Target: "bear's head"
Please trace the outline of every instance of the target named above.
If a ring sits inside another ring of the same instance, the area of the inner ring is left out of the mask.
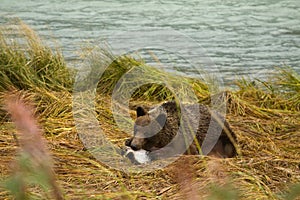
[[[152,114],[148,112],[143,108],[138,106],[136,110],[137,118],[134,125],[134,135],[132,139],[130,141],[128,145],[129,146],[134,150],[138,150],[143,149],[147,151],[152,151],[157,149],[161,147],[160,144],[160,132],[164,126],[164,125],[166,121],[166,113],[159,113],[155,115]]]

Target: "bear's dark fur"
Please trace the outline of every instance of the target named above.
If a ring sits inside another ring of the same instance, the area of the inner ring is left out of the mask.
[[[143,107],[136,107],[137,118],[134,127],[134,136],[126,141],[125,145],[130,147],[135,150],[143,149],[152,153],[152,159],[156,157],[166,157],[171,156],[172,152],[176,152],[176,148],[183,149],[184,147],[185,154],[206,154],[225,158],[230,157],[234,157],[236,153],[235,145],[236,137],[226,120],[217,112],[210,110],[207,106],[199,104],[195,105],[191,104],[181,105],[180,110],[175,101],[170,101],[164,103],[148,112]],[[205,138],[206,137],[206,145],[211,143],[211,148],[206,149],[200,148]],[[185,142],[186,138],[192,138],[188,144],[191,144],[186,146]],[[185,135],[186,133],[194,136],[190,137]],[[173,144],[169,142],[174,141]]]

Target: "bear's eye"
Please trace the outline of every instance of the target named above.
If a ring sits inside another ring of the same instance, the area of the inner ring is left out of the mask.
[[[137,126],[138,125],[134,124],[134,136],[137,132]]]

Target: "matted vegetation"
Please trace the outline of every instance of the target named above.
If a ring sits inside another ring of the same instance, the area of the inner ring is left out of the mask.
[[[220,160],[208,157],[202,158],[195,156],[183,156],[166,168],[151,172],[146,172],[126,174],[121,171],[114,170],[98,161],[86,150],[77,134],[74,123],[72,109],[72,90],[74,79],[74,72],[69,71],[59,50],[54,51],[47,47],[31,29],[20,21],[18,25],[1,27],[0,32],[0,90],[1,108],[8,93],[34,106],[38,122],[44,131],[43,135],[46,139],[50,153],[53,159],[57,183],[66,199],[206,199],[294,199],[299,195],[300,187],[300,76],[289,67],[277,68],[277,72],[268,81],[242,79],[235,82],[239,89],[223,91],[222,95],[226,98],[227,118],[237,135],[238,141],[239,154],[236,158]],[[40,173],[34,170],[22,156],[16,157],[18,151],[22,151],[22,142],[20,147],[20,137],[5,110],[1,110],[0,149],[1,163],[0,167],[1,175],[0,195],[1,199],[13,199],[12,192],[16,195],[19,180],[25,181],[24,192],[32,199],[49,199],[53,198],[49,192],[50,188],[45,185]],[[128,135],[118,129],[114,121],[111,109],[111,94],[115,85],[122,75],[136,66],[140,67],[152,76],[173,76],[147,66],[144,62],[127,56],[117,58],[105,50],[100,50],[98,55],[101,59],[98,64],[103,63],[103,59],[113,61],[99,81],[97,89],[96,108],[101,126],[108,138],[116,145],[122,146]],[[161,84],[148,84],[136,90],[131,100],[132,108],[139,104],[150,105],[166,99],[174,99],[174,95]],[[182,80],[187,84],[191,84],[200,102],[209,104],[211,96],[207,87],[203,82],[189,78]],[[13,163],[20,168],[11,167]]]

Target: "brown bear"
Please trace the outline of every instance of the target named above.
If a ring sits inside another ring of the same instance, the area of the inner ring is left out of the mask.
[[[136,111],[137,117],[134,126],[134,136],[126,141],[125,145],[130,147],[134,150],[138,150],[143,149],[150,152],[151,160],[169,157],[183,153],[188,154],[199,154],[210,155],[223,158],[227,158],[234,157],[237,153],[235,146],[236,136],[223,116],[219,113],[215,111],[211,111],[207,106],[200,104],[182,104],[178,106],[175,101],[168,101],[154,108],[147,112],[143,107],[137,107]]]

